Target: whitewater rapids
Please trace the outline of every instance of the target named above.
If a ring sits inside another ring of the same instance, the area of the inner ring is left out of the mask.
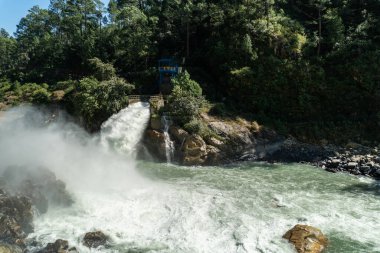
[[[146,129],[150,116],[150,110],[149,103],[143,102],[139,102],[133,104],[122,110],[118,113],[109,118],[106,122],[102,124],[101,129],[101,140],[102,144],[108,148],[112,148],[116,152],[118,152],[122,154],[126,154],[132,157],[135,157],[137,153],[137,148],[145,129]]]
[[[331,241],[326,253],[365,253],[380,252],[380,184],[374,180],[343,174],[333,174],[305,165],[270,165],[255,163],[239,164],[225,168],[217,167],[195,168],[135,161],[119,153],[104,147],[99,139],[89,137],[79,128],[63,122],[47,126],[31,127],[22,120],[17,124],[11,124],[11,115],[6,115],[0,121],[0,159],[3,166],[22,163],[36,166],[42,163],[51,169],[65,181],[75,200],[75,204],[69,208],[50,208],[48,213],[35,218],[35,232],[29,236],[45,244],[60,239],[67,240],[81,252],[109,252],[210,253],[250,252],[255,253],[294,253],[294,248],[281,237],[285,232],[296,224],[309,224],[321,229]],[[82,245],[84,233],[100,229],[111,238],[111,247],[91,250]]]

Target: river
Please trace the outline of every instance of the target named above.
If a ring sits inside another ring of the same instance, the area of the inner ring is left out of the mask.
[[[35,232],[29,235],[29,239],[35,239],[45,245],[58,239],[66,239],[81,252],[106,252],[215,253],[248,252],[268,253],[295,252],[294,247],[281,236],[296,224],[307,224],[320,228],[330,240],[326,253],[365,253],[380,252],[380,184],[372,179],[343,174],[334,174],[307,165],[293,164],[242,163],[223,167],[188,167],[139,161],[108,148],[110,137],[105,147],[101,145],[103,138],[90,136],[75,124],[59,121],[46,125],[34,125],[28,116],[36,112],[30,109],[7,112],[0,125],[0,168],[12,165],[45,166],[54,171],[58,178],[64,181],[75,202],[72,206],[66,208],[50,206],[47,213],[36,216],[34,222]],[[100,230],[109,236],[111,242],[108,247],[91,250],[82,245],[83,236],[86,232]],[[123,133],[134,135],[134,131],[122,128]],[[109,130],[110,135],[117,136],[114,130]]]
[[[327,253],[359,253],[380,252],[380,221],[380,191],[379,184],[370,179],[343,174],[333,174],[305,165],[290,165],[242,164],[224,168],[214,167],[200,168],[172,166],[141,162],[138,165],[138,171],[150,180],[149,184],[122,192],[116,190],[100,193],[82,191],[74,193],[77,202],[72,208],[52,210],[36,220],[36,232],[33,236],[47,243],[59,238],[66,238],[82,252],[89,252],[80,243],[80,238],[88,231],[100,229],[112,237],[113,248],[100,250],[107,252],[264,252],[295,252],[290,244],[280,237],[296,223],[308,224],[318,227],[326,234],[330,241]]]

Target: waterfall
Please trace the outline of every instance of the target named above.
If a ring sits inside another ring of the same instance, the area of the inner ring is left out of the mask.
[[[120,153],[127,154],[131,156],[135,157],[137,152],[137,146],[140,141],[149,121],[150,113],[149,103],[139,102],[131,105],[110,117],[107,121],[102,124],[101,128],[101,132],[100,139],[102,144],[108,148],[111,148]]]
[[[162,120],[164,127],[165,146],[166,157],[167,163],[171,163],[172,162],[172,158],[174,154],[174,145],[173,141],[171,141],[169,133],[169,129],[171,124],[171,120],[170,120],[169,116],[165,115],[162,116]]]

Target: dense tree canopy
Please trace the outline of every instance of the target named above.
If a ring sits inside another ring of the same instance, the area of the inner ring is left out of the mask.
[[[33,6],[27,16],[21,19],[13,38],[3,30],[0,31],[0,78],[8,83],[48,83],[52,88],[60,81],[73,80],[85,84],[104,83],[105,76],[95,76],[96,79],[83,79],[94,75],[94,59],[115,67],[115,75],[125,78],[136,86],[136,92],[149,91],[157,78],[154,74],[158,59],[162,57],[174,57],[183,64],[197,82],[201,84],[205,96],[213,102],[222,102],[241,113],[248,113],[279,126],[284,125],[294,132],[299,130],[298,125],[309,124],[308,130],[319,124],[325,127],[350,128],[353,122],[361,129],[376,129],[380,123],[380,2],[376,0],[361,1],[357,0],[290,0],[222,0],[218,1],[192,0],[111,0],[108,6],[103,6],[100,0],[51,0],[48,10]],[[108,70],[97,74],[106,75]]]

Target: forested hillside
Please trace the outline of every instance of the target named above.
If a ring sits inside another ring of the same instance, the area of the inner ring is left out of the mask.
[[[74,111],[80,111],[89,120],[103,121],[108,114],[120,109],[127,103],[122,98],[131,93],[151,93],[157,82],[157,60],[163,57],[175,57],[201,86],[207,99],[214,104],[213,112],[224,116],[241,115],[254,118],[272,126],[281,132],[290,133],[306,140],[317,141],[322,139],[364,141],[379,140],[380,114],[380,2],[376,0],[223,0],[217,1],[195,0],[112,0],[108,6],[103,6],[100,0],[51,0],[49,9],[32,8],[26,17],[22,18],[13,37],[4,30],[0,32],[0,102],[18,103],[22,100],[42,103],[61,99],[67,94],[75,94],[62,100]]]

